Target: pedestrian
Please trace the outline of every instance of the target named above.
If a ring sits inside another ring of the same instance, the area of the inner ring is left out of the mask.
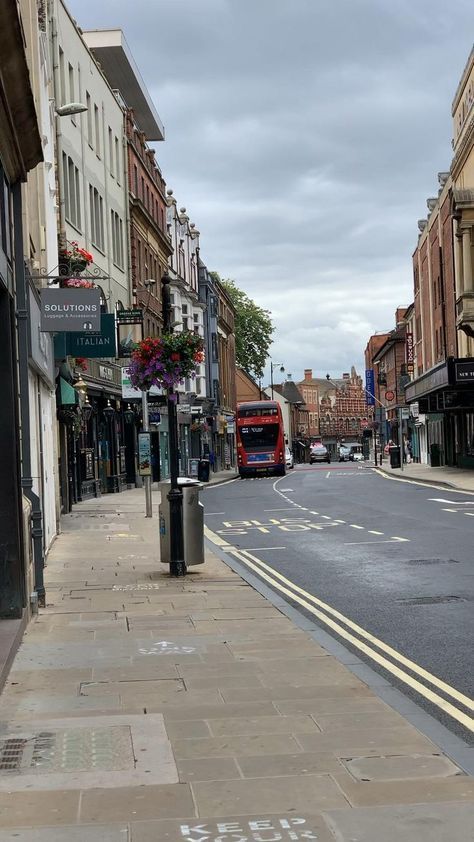
[[[406,442],[406,459],[408,465],[412,462],[412,445],[410,440],[408,439]]]

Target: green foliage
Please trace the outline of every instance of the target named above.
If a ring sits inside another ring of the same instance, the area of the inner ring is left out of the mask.
[[[222,280],[216,272],[210,273],[214,279],[220,282],[234,305],[235,315],[236,363],[251,376],[258,379],[263,376],[264,367],[268,356],[274,330],[270,312],[258,306],[247,294],[237,287],[234,281],[229,279]]]

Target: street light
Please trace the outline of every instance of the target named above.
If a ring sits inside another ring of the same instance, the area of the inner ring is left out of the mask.
[[[67,116],[73,116],[77,114],[82,113],[88,110],[87,105],[79,102],[73,102],[60,106],[56,106],[55,109],[56,114],[60,117]]]
[[[271,395],[272,401],[274,398],[274,390],[273,373],[274,369],[278,368],[279,366],[280,373],[284,373],[285,369],[283,364],[281,363],[274,363],[270,360],[271,378]]]
[[[183,493],[178,481],[179,473],[179,455],[177,409],[177,394],[172,387],[167,390],[168,421],[169,431],[170,465],[170,490],[167,496],[169,501],[170,519],[170,575],[174,577],[185,576],[187,571],[184,556],[183,518]],[[172,333],[174,328],[172,321],[172,308],[170,287],[171,279],[166,271],[161,280],[162,286],[163,327],[164,332]]]

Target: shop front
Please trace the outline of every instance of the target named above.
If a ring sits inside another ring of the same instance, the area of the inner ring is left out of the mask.
[[[474,358],[449,358],[445,362],[410,383],[406,389],[406,400],[411,406],[415,403],[418,413],[417,426],[420,444],[420,459],[426,453],[427,462],[433,466],[443,465],[474,468]]]

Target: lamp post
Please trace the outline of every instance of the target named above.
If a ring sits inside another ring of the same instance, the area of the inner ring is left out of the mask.
[[[167,394],[170,458],[170,490],[168,494],[170,513],[170,575],[176,577],[185,576],[187,571],[184,555],[183,520],[183,492],[179,485],[179,455],[177,409],[177,394],[173,388],[168,388]],[[164,332],[173,332],[174,326],[171,321],[170,277],[166,272],[162,278],[162,290],[163,322]]]
[[[284,373],[285,369],[283,364],[281,363],[274,363],[270,360],[271,380],[271,395],[272,401],[274,398],[274,390],[273,373],[274,369],[278,368],[279,366],[280,373]]]

